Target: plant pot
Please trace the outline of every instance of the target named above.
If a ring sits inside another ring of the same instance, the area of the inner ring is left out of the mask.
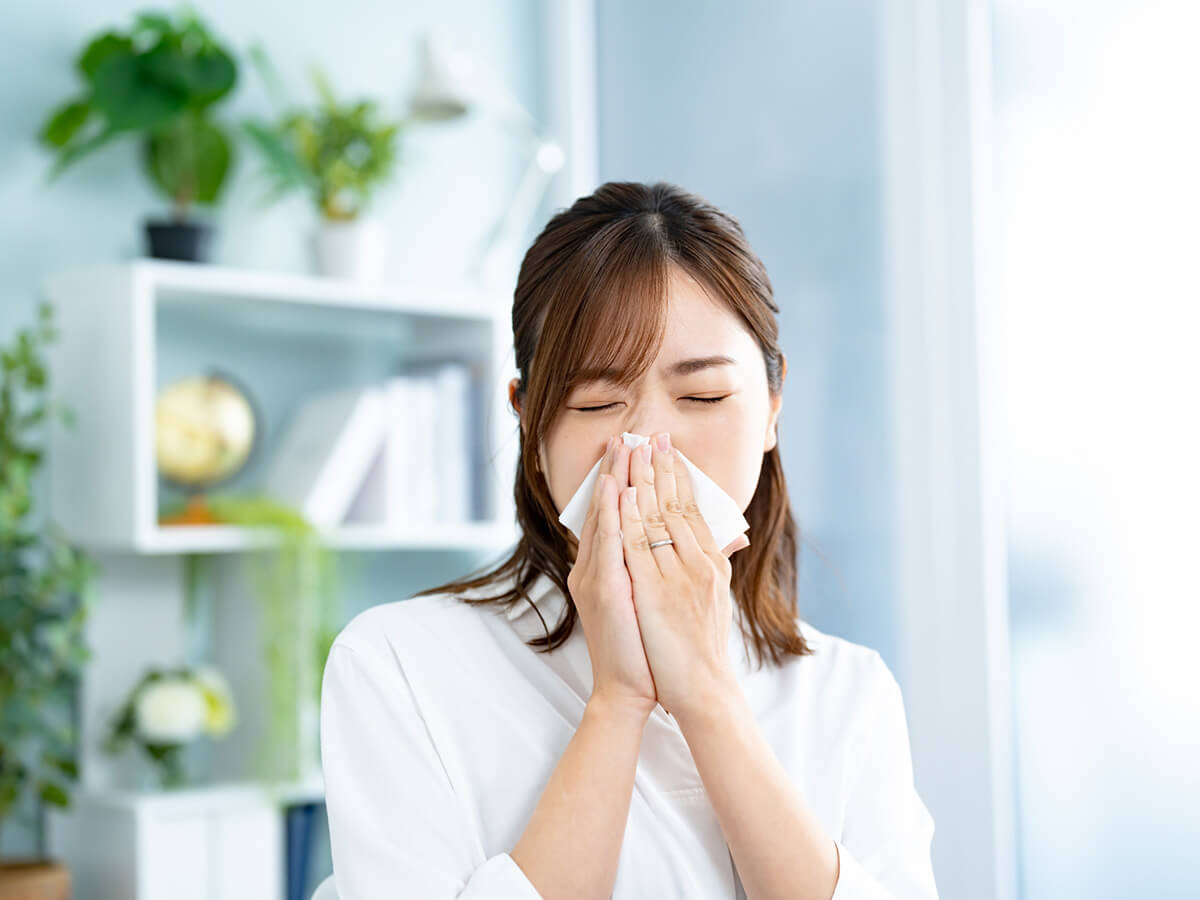
[[[72,890],[70,871],[62,863],[49,859],[27,860],[0,862],[0,900],[69,900]]]
[[[376,283],[382,280],[385,254],[385,232],[380,222],[372,219],[357,219],[346,221],[322,220],[312,237],[313,260],[316,273],[324,276]]]
[[[148,253],[152,258],[179,260],[197,262],[207,262],[210,257],[212,226],[206,223],[186,221],[146,220],[145,227]]]

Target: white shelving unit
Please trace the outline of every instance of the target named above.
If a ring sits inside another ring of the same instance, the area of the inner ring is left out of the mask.
[[[355,523],[320,530],[326,545],[340,551],[390,551],[418,565],[437,550],[495,557],[518,539],[511,490],[516,461],[516,423],[507,404],[511,298],[471,290],[413,285],[370,288],[327,278],[143,259],[64,272],[46,281],[43,294],[53,303],[61,335],[51,346],[52,394],[73,408],[74,426],[50,425],[50,515],[78,545],[96,555],[105,571],[88,637],[97,655],[86,671],[82,692],[81,778],[70,810],[48,812],[49,850],[69,862],[77,876],[78,897],[281,897],[285,841],[282,806],[324,799],[318,764],[293,784],[271,787],[225,772],[211,785],[167,792],[130,788],[131,770],[103,756],[98,747],[112,710],[146,665],[184,659],[182,554],[217,554],[235,564],[238,553],[272,546],[277,539],[267,528],[159,525],[160,513],[172,490],[158,475],[154,446],[154,406],[158,390],[178,378],[217,368],[245,387],[261,418],[259,442],[242,473],[214,491],[256,489],[289,410],[309,391],[339,384],[379,381],[407,363],[451,359],[467,362],[486,399],[479,440],[477,518],[461,522]],[[231,574],[218,587],[221,606],[212,631],[217,663],[251,704],[263,669],[252,609]],[[315,765],[315,710],[304,708],[302,745]],[[243,707],[238,724],[257,725],[265,710]]]
[[[269,454],[277,425],[271,414],[329,378],[362,379],[386,375],[392,362],[458,358],[471,362],[489,399],[485,445],[490,450],[501,446],[511,422],[497,365],[511,345],[507,298],[470,291],[414,287],[390,289],[362,287],[332,279],[146,259],[73,271],[49,279],[44,293],[55,305],[63,332],[52,362],[56,394],[72,405],[77,417],[75,428],[52,431],[51,512],[77,543],[91,549],[140,553],[235,552],[272,543],[269,532],[226,526],[159,526],[160,486],[154,456],[154,405],[157,391],[175,378],[217,365],[240,374],[243,381],[275,383],[276,395],[269,398],[262,454]],[[483,467],[486,519],[459,523],[422,523],[401,528],[358,523],[323,532],[330,546],[342,549],[415,549],[501,547],[514,540],[510,473],[490,451]],[[249,465],[247,481],[253,482],[255,469]]]
[[[259,784],[248,782],[168,792],[84,791],[75,800],[70,816],[57,814],[50,819],[50,836],[58,858],[70,859],[75,897],[168,897],[180,900],[242,900],[284,896],[285,825],[278,806],[282,802],[321,798],[320,785],[275,795]]]

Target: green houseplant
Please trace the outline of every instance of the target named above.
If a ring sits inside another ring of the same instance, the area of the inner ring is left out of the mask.
[[[296,510],[265,495],[225,493],[206,496],[205,505],[211,522],[266,529],[278,539],[277,545],[258,548],[247,556],[248,573],[258,606],[262,653],[267,671],[268,717],[263,737],[256,747],[255,774],[268,783],[286,784],[310,775],[318,740],[315,715],[320,699],[321,677],[329,650],[341,626],[340,586],[341,562],[337,554],[320,540],[319,531]],[[194,595],[211,558],[191,553],[186,558],[189,608],[197,602]]]
[[[80,94],[51,111],[38,133],[40,143],[57,154],[49,176],[51,180],[83,156],[121,136],[139,137],[142,167],[153,184],[171,203],[171,220],[147,220],[146,233],[150,256],[194,260],[207,259],[212,226],[191,217],[192,205],[211,206],[217,204],[233,158],[233,146],[225,129],[214,118],[215,107],[230,94],[237,80],[237,64],[230,52],[221,45],[191,8],[184,5],[173,17],[159,12],[140,12],[128,31],[108,30],[89,40],[74,63],[85,84]]]
[[[321,542],[317,530],[295,510],[266,497],[221,497],[209,498],[218,517],[233,524],[267,526],[280,537],[279,547],[250,555],[247,563],[259,605],[264,657],[268,669],[269,725],[266,739],[258,744],[255,770],[269,782],[285,782],[310,777],[318,767],[318,715],[322,676],[329,650],[341,624],[339,556]]]
[[[84,553],[71,546],[56,524],[35,525],[35,478],[45,456],[40,442],[48,416],[58,415],[66,426],[73,424],[72,410],[48,398],[50,378],[43,350],[56,337],[51,304],[41,302],[36,327],[20,331],[14,345],[2,349],[3,384],[0,388],[0,825],[15,819],[35,828],[39,857],[42,853],[44,804],[69,807],[71,784],[78,779],[74,714],[78,676],[91,654],[85,642],[84,625],[94,600],[92,580],[100,567]],[[39,886],[53,879],[70,879],[65,867],[52,861],[41,859],[0,868],[0,892],[37,879]],[[39,802],[37,819],[22,814],[21,806],[32,793]]]
[[[280,108],[276,121],[247,120],[242,128],[260,152],[273,187],[268,202],[297,189],[308,194],[320,220],[313,241],[313,261],[318,274],[375,281],[382,277],[384,237],[380,223],[364,215],[379,187],[389,180],[400,158],[398,139],[406,125],[405,117],[385,117],[375,100],[340,101],[320,66],[310,66],[310,76],[318,98],[315,106],[301,106],[290,101],[262,46],[254,46],[249,54]]]

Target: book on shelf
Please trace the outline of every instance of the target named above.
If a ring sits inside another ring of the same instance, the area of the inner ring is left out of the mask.
[[[472,463],[477,443],[473,421],[475,417],[477,382],[469,366],[459,360],[410,364],[386,381],[389,404],[388,467],[402,475],[387,482],[392,494],[386,505],[396,519],[409,522],[462,522],[477,518],[475,479],[479,476]]]
[[[356,385],[322,390],[309,395],[289,417],[267,473],[264,489],[276,498],[295,507],[311,523],[318,526],[332,526],[342,522],[356,497],[386,435],[387,407],[384,392],[376,385]]]
[[[299,508],[314,524],[369,523],[385,525],[465,522],[483,517],[481,453],[478,422],[483,396],[476,370],[467,362],[450,360],[409,364],[378,384],[324,391],[306,400],[291,418],[268,478],[268,491]]]
[[[390,482],[399,475],[388,463],[386,451],[388,442],[386,432],[379,442],[371,463],[343,520],[345,523],[362,524],[377,524],[389,522],[387,502],[392,493]]]

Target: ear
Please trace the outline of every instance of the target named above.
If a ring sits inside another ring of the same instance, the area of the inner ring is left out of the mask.
[[[782,407],[782,387],[786,378],[787,366],[787,356],[781,352],[781,384],[780,391],[770,397],[770,408],[767,425],[767,432],[764,438],[764,453],[776,448],[778,441],[777,421]]]
[[[522,428],[524,428],[523,414],[519,404],[517,390],[520,380],[518,377],[513,377],[508,384],[508,395],[510,404],[521,419]]]

